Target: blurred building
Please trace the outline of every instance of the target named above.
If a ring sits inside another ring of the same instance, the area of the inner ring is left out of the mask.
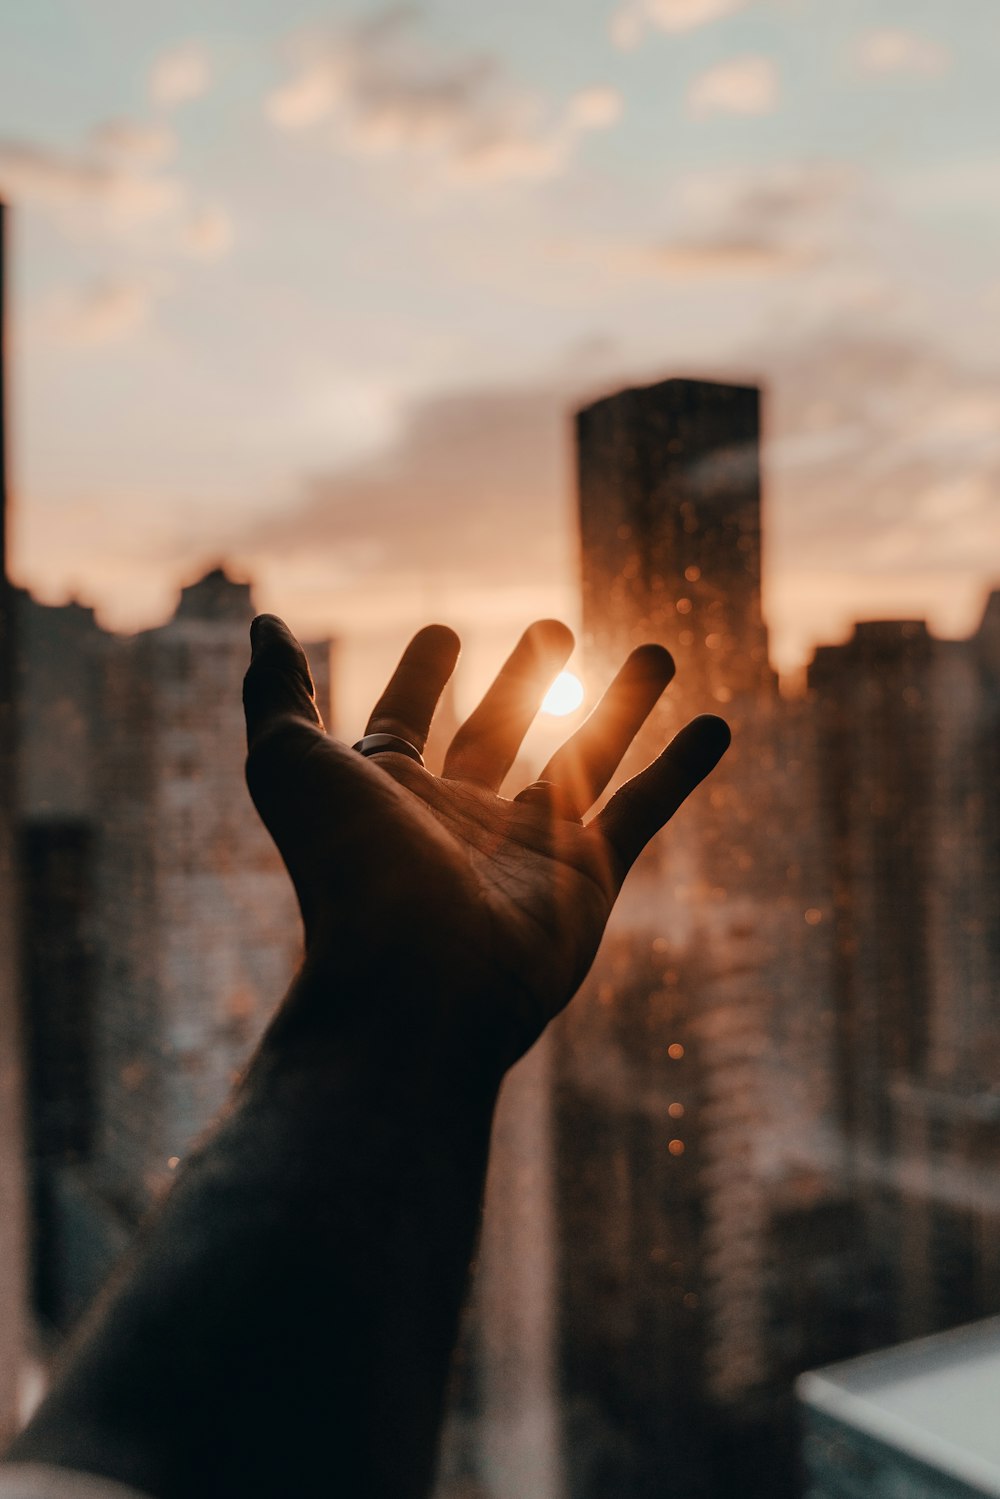
[[[734,728],[734,746],[722,766],[633,871],[586,989],[559,1023],[556,1092],[561,1364],[573,1499],[619,1493],[638,1499],[661,1495],[667,1479],[684,1496],[720,1495],[732,1470],[744,1493],[781,1493],[772,1450],[762,1434],[799,1355],[803,1315],[828,1328],[829,1284],[810,1286],[811,1266],[835,1267],[844,1225],[831,1174],[829,1127],[832,999],[822,862],[813,822],[802,814],[816,795],[809,715],[782,704],[769,663],[760,603],[759,395],[753,388],[673,380],[599,402],[578,415],[584,628],[589,680],[606,682],[630,647],[652,638],[670,647],[678,674],[624,767],[634,772],[695,712],[722,711]],[[777,1252],[791,1222],[816,1213],[815,1251],[791,1300]]]
[[[293,973],[298,957],[300,923],[291,888],[272,844],[250,807],[243,776],[244,738],[240,689],[248,654],[251,589],[216,570],[185,590],[169,623],[127,639],[108,634],[77,604],[55,609],[19,596],[22,725],[19,828],[26,893],[25,976],[34,1197],[36,1303],[57,1328],[71,1321],[103,1279],[193,1136],[213,1117]],[[310,648],[321,705],[329,697],[328,645]]]
[[[844,1181],[858,1214],[859,1275],[872,1294],[864,1341],[869,1348],[1000,1311],[1000,1186],[995,1167],[1000,1149],[1000,1042],[996,1026],[1000,957],[1000,765],[1000,594],[991,596],[980,629],[967,641],[937,641],[921,621],[859,623],[849,643],[818,650],[808,678],[818,726],[823,828],[834,893],[837,1107],[844,1148]]]

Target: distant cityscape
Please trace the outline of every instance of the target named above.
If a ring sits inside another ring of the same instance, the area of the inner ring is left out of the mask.
[[[1000,1311],[1000,592],[993,593],[970,640],[936,640],[920,620],[860,623],[848,642],[816,651],[804,696],[783,699],[770,664],[761,601],[760,394],[755,388],[673,380],[600,400],[577,415],[584,644],[589,674],[604,680],[634,643],[658,639],[676,655],[678,676],[629,757],[628,774],[694,712],[721,711],[734,728],[733,751],[633,871],[585,990],[508,1081],[500,1113],[475,1290],[457,1365],[437,1499],[790,1499],[804,1491],[792,1385],[802,1371]],[[73,1325],[226,1092],[296,966],[298,921],[290,886],[243,789],[240,692],[252,592],[219,568],[185,590],[169,623],[126,640],[103,632],[87,609],[16,598],[18,753],[16,832],[22,882],[33,1306],[53,1344]],[[337,685],[329,641],[308,648],[325,714]]]

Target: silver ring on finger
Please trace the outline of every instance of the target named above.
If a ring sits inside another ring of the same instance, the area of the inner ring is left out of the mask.
[[[424,759],[418,747],[400,736],[384,733],[367,734],[351,747],[365,757],[388,752],[403,754],[423,767]]]

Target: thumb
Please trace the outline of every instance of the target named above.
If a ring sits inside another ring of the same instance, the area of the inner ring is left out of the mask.
[[[323,723],[315,701],[315,690],[308,662],[302,647],[284,622],[276,615],[262,614],[255,618],[250,627],[251,661],[243,682],[243,700],[246,723],[248,748],[252,749],[262,734],[284,722],[302,723],[322,730]]]

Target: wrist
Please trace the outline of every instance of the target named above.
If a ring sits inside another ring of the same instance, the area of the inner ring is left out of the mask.
[[[413,1121],[439,1121],[492,1109],[505,1073],[519,1052],[507,1031],[508,996],[496,995],[476,977],[456,966],[438,965],[420,972],[393,963],[391,955],[383,953],[361,972],[343,959],[336,963],[307,959],[261,1041],[246,1074],[243,1087],[255,1094],[280,1094],[287,1107],[312,1107],[351,1097],[384,1114],[403,1113]]]

